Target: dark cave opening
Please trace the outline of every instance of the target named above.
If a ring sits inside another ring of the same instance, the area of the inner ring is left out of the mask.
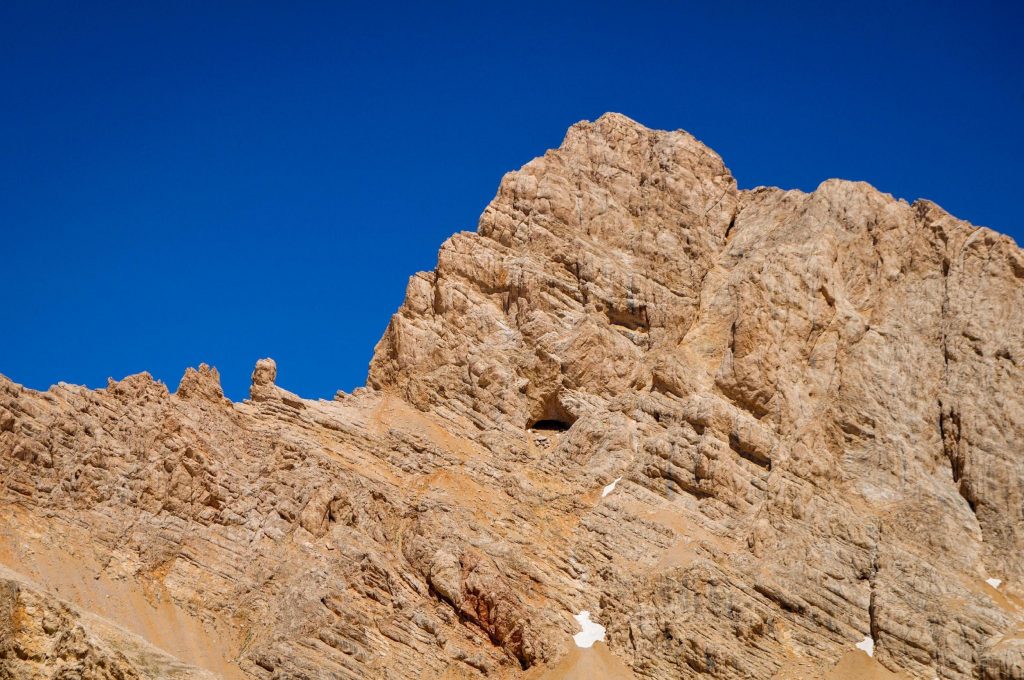
[[[565,432],[571,427],[572,423],[563,420],[549,418],[536,421],[528,428],[535,431],[560,432]]]

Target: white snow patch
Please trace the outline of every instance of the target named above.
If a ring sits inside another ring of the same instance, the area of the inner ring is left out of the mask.
[[[870,635],[865,637],[862,641],[856,644],[857,648],[867,653],[868,656],[873,657],[874,645],[874,641]]]
[[[581,648],[590,648],[597,641],[603,641],[605,636],[605,627],[590,620],[590,614],[588,610],[584,610],[574,616],[575,619],[581,627],[581,631],[573,636],[574,641],[577,646]]]
[[[623,477],[618,477],[611,483],[603,488],[602,497],[609,495],[615,488],[617,484]]]
[[[994,588],[999,588],[1002,582],[1000,579],[994,578],[988,578],[986,581],[988,585]]]

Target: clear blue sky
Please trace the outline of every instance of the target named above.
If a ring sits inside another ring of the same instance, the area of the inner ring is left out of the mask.
[[[743,188],[764,184],[809,190],[828,177],[861,179],[908,200],[926,196],[960,217],[1024,238],[1019,206],[1024,184],[1024,10],[1015,2],[826,3],[660,2],[604,3],[343,3],[126,2],[119,4],[6,0],[0,6],[0,232],[3,260],[0,374],[41,390],[60,380],[100,387],[107,380],[147,369],[174,389],[185,367],[205,361],[219,367],[229,397],[246,397],[250,370],[261,355],[277,359],[280,384],[310,398],[362,385],[372,349],[401,300],[409,275],[434,266],[439,244],[454,231],[472,229],[503,174],[557,144],[569,125],[612,109],[652,127],[688,130],[720,153]]]

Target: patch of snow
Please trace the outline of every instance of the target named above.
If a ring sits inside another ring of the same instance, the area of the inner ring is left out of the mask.
[[[588,610],[584,610],[574,616],[575,619],[581,627],[581,631],[573,636],[574,641],[577,646],[581,648],[590,648],[597,641],[603,641],[605,636],[605,627],[590,620],[590,614]]]
[[[857,648],[867,653],[868,657],[873,657],[874,645],[873,639],[870,635],[865,637],[862,641],[856,644]]]
[[[611,493],[615,488],[617,484],[623,477],[618,477],[611,483],[603,488],[602,497],[604,497]]]
[[[1002,582],[1000,579],[994,578],[989,578],[985,581],[992,587],[998,589]]]

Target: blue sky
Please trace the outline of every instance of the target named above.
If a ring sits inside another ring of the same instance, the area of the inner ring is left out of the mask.
[[[619,110],[651,127],[688,130],[720,153],[743,188],[766,184],[811,190],[829,176],[864,180],[907,200],[928,197],[958,216],[1024,240],[1019,204],[1024,176],[1024,59],[1020,2],[794,3],[540,3],[58,3],[10,0],[0,5],[0,229],[5,257],[0,373],[39,390],[61,380],[93,386],[146,369],[175,388],[184,368],[204,361],[219,367],[227,395],[242,399],[256,358],[272,355],[279,363],[279,384],[310,398],[362,385],[373,347],[401,301],[409,275],[433,267],[440,242],[455,231],[472,229],[503,174],[558,144],[569,124]]]

